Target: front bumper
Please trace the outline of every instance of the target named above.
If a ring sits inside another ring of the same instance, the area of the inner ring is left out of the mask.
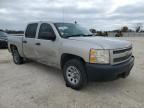
[[[110,80],[114,80],[120,77],[124,77],[128,76],[134,64],[134,57],[130,57],[132,58],[130,60],[123,63],[122,63],[115,65],[98,64],[91,64],[87,63],[86,66],[87,73],[88,79],[89,80],[93,81],[94,80],[99,81]]]

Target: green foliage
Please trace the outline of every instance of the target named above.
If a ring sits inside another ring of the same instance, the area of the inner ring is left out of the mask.
[[[108,36],[108,32],[104,32],[98,31],[97,34],[97,36],[103,36],[107,37]]]
[[[122,27],[121,31],[124,32],[128,32],[129,30],[127,26],[123,26],[125,27]]]
[[[121,31],[120,31],[116,33],[115,37],[123,37],[123,35]]]

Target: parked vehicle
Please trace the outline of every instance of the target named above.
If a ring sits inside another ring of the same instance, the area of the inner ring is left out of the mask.
[[[7,48],[7,37],[8,35],[4,32],[0,31],[0,48]]]
[[[112,38],[93,36],[89,31],[77,24],[67,23],[59,23],[45,22],[39,21],[41,22],[35,22],[27,25],[25,33],[23,37],[13,36],[8,38],[8,47],[13,56],[13,60],[15,64],[22,64],[25,58],[31,59],[41,63],[61,69],[63,72],[64,79],[66,83],[66,85],[74,89],[81,89],[88,81],[95,80],[113,80],[119,78],[126,78],[129,74],[134,64],[134,57],[132,53],[132,45],[129,41],[119,40]]]

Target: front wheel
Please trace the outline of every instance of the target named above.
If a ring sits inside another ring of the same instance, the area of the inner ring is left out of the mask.
[[[83,64],[80,60],[74,59],[72,59],[65,63],[63,70],[64,80],[65,78],[66,85],[74,89],[78,90],[82,88],[87,82],[87,77],[84,65]]]
[[[15,48],[15,50],[14,48],[12,52],[13,58],[13,60],[15,64],[22,64],[23,63],[23,59],[19,54],[18,50]]]

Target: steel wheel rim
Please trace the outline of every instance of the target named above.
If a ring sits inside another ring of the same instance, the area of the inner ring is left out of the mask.
[[[79,83],[80,79],[80,73],[78,69],[74,66],[69,66],[66,70],[66,75],[67,79],[71,84],[76,85]]]

